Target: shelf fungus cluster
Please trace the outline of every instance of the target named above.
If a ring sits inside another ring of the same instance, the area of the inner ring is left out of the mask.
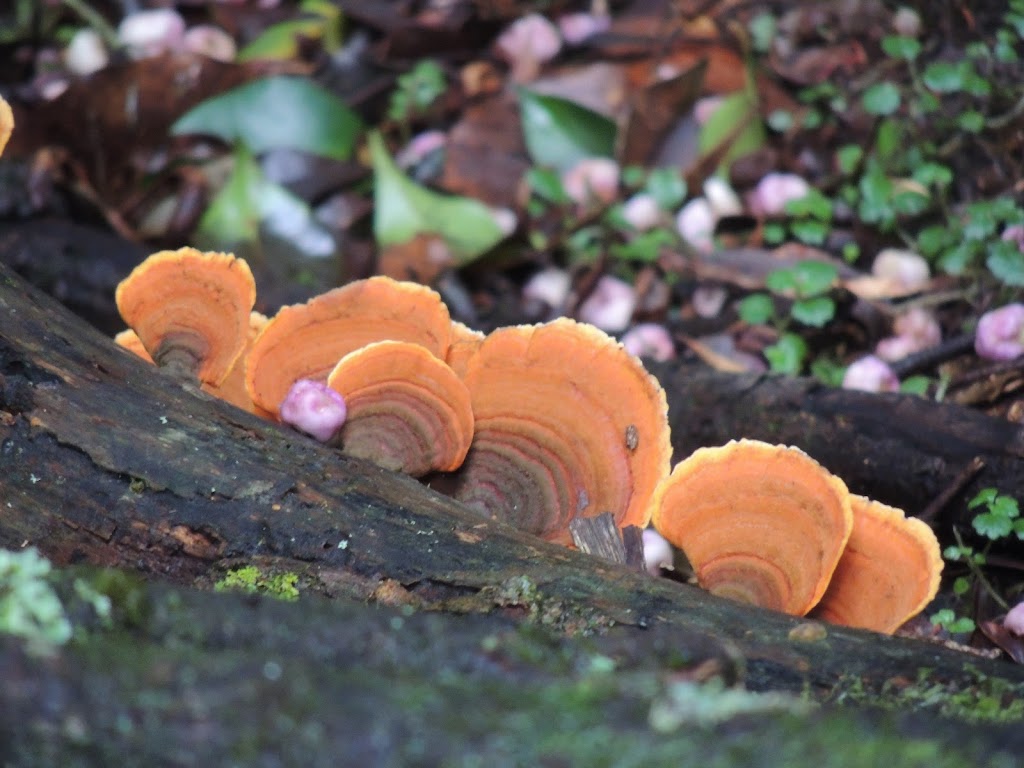
[[[680,463],[655,491],[653,524],[662,535],[686,554],[701,586],[719,595],[799,616],[808,614],[835,623],[890,633],[925,607],[937,593],[942,565],[938,542],[929,527],[917,519],[907,519],[901,511],[849,493],[844,483],[798,449],[742,439],[717,448],[702,448]]]
[[[570,522],[610,512],[618,527],[653,525],[688,557],[702,586],[716,594],[796,615],[810,614],[833,622],[890,633],[932,599],[937,589],[941,562],[935,537],[925,525],[879,503],[850,495],[844,483],[797,449],[743,440],[718,448],[701,449],[670,471],[671,449],[665,393],[652,375],[614,339],[592,326],[564,318],[540,325],[501,328],[486,336],[452,320],[439,294],[425,286],[378,277],[352,282],[266,318],[254,312],[255,288],[248,265],[231,255],[186,249],[156,253],[133,271],[117,290],[117,305],[129,327],[116,341],[145,359],[199,383],[205,391],[264,418],[286,423],[350,455],[429,480],[480,513],[554,542],[571,545]]]
[[[649,524],[654,490],[668,472],[671,452],[665,395],[655,379],[611,337],[591,326],[564,319],[541,325],[504,328],[486,336],[452,320],[439,294],[424,286],[380,277],[357,281],[278,312],[269,320],[251,312],[256,295],[247,265],[234,257],[185,248],[152,255],[118,287],[118,306],[131,329],[116,337],[119,343],[152,362],[199,381],[204,390],[266,418],[287,423],[350,454],[417,477],[429,476],[484,516],[501,519],[549,540],[571,544],[569,524],[576,517],[611,512],[618,526]]]

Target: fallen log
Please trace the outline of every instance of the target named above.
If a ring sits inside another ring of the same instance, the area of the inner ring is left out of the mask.
[[[481,520],[459,504],[414,481],[344,457],[304,437],[241,412],[150,368],[0,267],[0,457],[3,461],[0,548],[19,549],[33,544],[59,566],[82,563],[126,570],[185,586],[210,585],[239,563],[255,563],[269,572],[294,572],[301,593],[333,596],[340,602],[369,600],[447,615],[446,632],[460,632],[460,614],[486,614],[480,621],[503,622],[508,611],[567,637],[608,632],[624,647],[644,648],[653,670],[689,669],[712,657],[718,676],[741,679],[750,690],[796,692],[812,699],[842,698],[853,691],[870,702],[912,702],[899,696],[916,685],[978,700],[1024,693],[1024,670],[922,642],[815,624],[717,599],[691,587],[641,575],[586,555],[542,542],[494,521]],[[19,646],[4,645],[0,666],[17,685],[3,687],[4,723],[38,703],[32,694],[48,681],[67,693],[85,722],[107,736],[115,731],[111,709],[92,709],[89,686],[120,669],[131,640],[89,641],[55,663],[26,661]],[[168,658],[167,674],[215,667],[219,659],[201,644]],[[345,687],[399,708],[402,702],[361,687],[366,680],[339,675],[324,690],[332,697]],[[140,671],[117,679],[111,697],[133,696],[153,680]],[[266,655],[256,645],[224,670],[248,670]],[[299,601],[289,622],[315,622],[319,611]],[[314,680],[321,661],[299,648],[302,673]],[[152,639],[162,632],[142,618],[136,632]],[[1011,451],[991,446],[989,459],[1010,462]],[[423,672],[413,686],[440,684],[439,675]],[[52,725],[73,706],[37,715]],[[231,607],[219,606],[224,621],[245,622]],[[216,686],[196,694],[219,701]],[[355,665],[372,649],[360,646],[353,657]],[[464,706],[484,706],[477,696]],[[369,621],[359,611],[351,621]],[[182,622],[200,621],[186,612]]]

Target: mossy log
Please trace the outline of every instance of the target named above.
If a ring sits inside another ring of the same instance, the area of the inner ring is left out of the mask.
[[[540,661],[501,683],[477,680],[459,659],[479,659],[494,633],[515,631],[509,618],[539,626],[556,654],[579,654],[592,641],[611,662],[629,668],[642,654],[644,674],[662,685],[667,676],[717,676],[759,692],[791,692],[812,700],[859,697],[873,703],[920,703],[921,685],[951,701],[989,702],[1024,692],[1024,670],[1006,663],[977,658],[923,642],[814,624],[713,598],[694,588],[646,576],[542,541],[484,519],[410,479],[349,459],[300,435],[250,416],[150,368],[0,267],[0,487],[0,548],[35,546],[59,566],[83,563],[159,577],[181,587],[208,586],[233,565],[255,563],[267,573],[295,572],[303,599],[296,604],[268,606],[246,599],[175,592],[170,604],[184,607],[169,620],[161,610],[136,613],[130,628],[87,636],[51,661],[32,659],[11,642],[0,649],[0,710],[5,728],[28,717],[35,730],[20,735],[29,756],[43,735],[72,750],[83,731],[130,750],[141,732],[156,745],[169,745],[175,736],[226,757],[249,744],[271,749],[259,735],[292,733],[295,750],[305,743],[337,757],[339,745],[371,738],[370,713],[386,719],[384,739],[417,739],[430,746],[421,764],[433,764],[439,737],[425,713],[435,706],[458,746],[457,711],[465,716],[469,760],[476,747],[502,756],[503,737],[486,733],[515,721],[517,686],[527,707],[546,715],[545,685],[586,707],[588,720],[605,740],[650,733],[635,712],[620,722],[610,718],[628,705],[626,676],[603,687],[569,676],[555,684]],[[410,643],[407,654],[375,667],[374,622],[401,619],[411,611],[451,642],[435,648]],[[267,679],[268,646],[279,622],[298,643],[281,643],[272,655],[292,687],[275,694]],[[743,726],[752,746],[769,737],[778,744],[803,730],[784,718],[780,724]],[[151,713],[137,731],[131,703],[141,696],[165,696],[171,711]],[[983,729],[970,732],[991,752],[1020,748],[1021,737]],[[884,738],[896,749],[920,726],[884,718]],[[353,626],[368,641],[331,645],[323,627]],[[831,713],[853,733],[865,733],[859,714]],[[950,731],[932,734],[940,758],[953,753]],[[402,607],[386,618],[361,603],[368,600]],[[408,752],[393,752],[379,762],[415,764]],[[99,751],[82,751],[81,763],[105,764]],[[546,734],[571,722],[548,719]],[[307,596],[319,593],[336,599],[322,604]],[[188,742],[178,763],[190,764]],[[72,765],[73,750],[55,763]],[[205,742],[192,731],[209,727]],[[343,657],[321,655],[328,646]]]

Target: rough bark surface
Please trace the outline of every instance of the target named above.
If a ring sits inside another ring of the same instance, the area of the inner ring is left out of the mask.
[[[81,764],[103,764],[105,744],[129,749],[142,737],[167,745],[177,736],[189,742],[172,764],[190,764],[194,754],[234,755],[255,734],[284,734],[269,721],[309,725],[300,744],[330,749],[370,737],[369,712],[386,712],[381,745],[417,738],[432,746],[422,764],[437,764],[437,734],[426,737],[425,700],[446,716],[485,709],[492,687],[505,693],[492,716],[466,719],[482,753],[504,754],[480,735],[514,715],[516,692],[545,716],[543,685],[525,672],[496,682],[461,674],[460,659],[488,658],[493,633],[510,632],[509,615],[567,637],[608,633],[594,643],[617,664],[661,685],[668,673],[741,678],[752,691],[791,691],[812,699],[858,695],[890,704],[922,684],[958,701],[989,702],[1024,693],[1022,669],[924,643],[828,626],[824,632],[797,630],[802,621],[712,598],[693,588],[644,576],[475,517],[460,505],[413,481],[343,457],[316,443],[218,402],[148,367],[0,267],[0,548],[36,546],[58,565],[86,563],[160,577],[179,586],[208,585],[238,563],[255,563],[268,572],[296,572],[301,591],[336,597],[332,605],[308,599],[284,606],[182,591],[168,599],[147,592],[143,605],[182,607],[170,620],[164,607],[135,613],[112,631],[90,633],[52,660],[31,659],[17,643],[0,647],[0,711],[7,728],[24,717],[34,728],[19,735],[20,763],[42,754],[38,739],[48,733],[63,765],[72,765],[76,740],[85,731],[93,747],[75,758]],[[1003,487],[1012,492],[1020,483],[1018,436],[1012,429],[961,411],[925,412],[942,445],[921,431],[895,432],[912,463],[906,490],[922,499],[957,472],[956,458],[980,452],[991,467],[1004,467]],[[870,418],[815,390],[799,389],[788,403],[794,425],[772,428],[773,438],[801,444],[832,468],[875,460],[877,444],[866,437],[832,449],[833,460],[792,436],[815,425],[847,435]],[[713,416],[693,371],[662,374],[671,394],[678,451],[746,433],[717,434],[737,423],[728,415]],[[431,640],[376,667],[377,645],[319,634],[325,626],[353,625],[366,638],[377,638],[374,622],[386,621],[394,634],[379,640],[404,647],[395,626],[410,611],[439,613],[407,619],[432,624]],[[572,701],[586,704],[585,723],[603,722],[622,708],[624,676],[591,698],[577,671],[552,685]],[[771,409],[771,382],[708,378],[749,420],[760,404]],[[957,750],[1019,749],[1021,737],[996,727],[971,731]],[[268,689],[267,648],[277,626],[297,643],[281,641],[290,673]],[[739,728],[755,744],[771,732],[776,743],[801,730],[784,718]],[[635,715],[605,724],[604,737],[650,732]],[[864,740],[860,715],[829,713],[854,734],[851,744]],[[157,692],[166,698],[167,711],[123,710]],[[564,660],[584,652],[578,641],[544,640]],[[973,431],[949,449],[943,428],[959,420]],[[921,724],[886,719],[885,736],[920,732]],[[408,752],[367,752],[376,762],[413,763]],[[358,602],[369,599],[405,609],[385,617]],[[940,733],[929,723],[922,733],[948,746],[956,729]],[[527,659],[525,666],[551,684],[553,669]],[[787,409],[776,401],[771,423],[785,425]],[[329,647],[345,656],[340,667],[323,657]],[[894,426],[907,401],[898,399],[888,420]],[[235,710],[251,703],[253,721]],[[648,710],[660,693],[640,697]],[[546,733],[561,727],[548,717]]]

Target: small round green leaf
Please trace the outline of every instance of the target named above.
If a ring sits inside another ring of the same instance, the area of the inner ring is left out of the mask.
[[[887,116],[897,112],[901,103],[901,94],[896,85],[890,82],[884,82],[873,85],[863,93],[863,103],[865,110],[871,114],[882,116]]]

